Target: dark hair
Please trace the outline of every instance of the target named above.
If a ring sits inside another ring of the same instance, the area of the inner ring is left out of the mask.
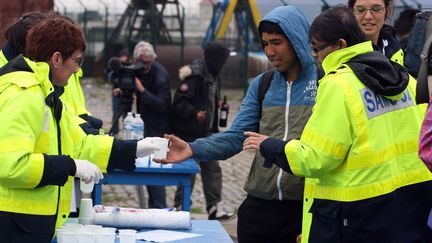
[[[395,20],[394,24],[394,28],[398,36],[404,36],[410,33],[414,19],[419,10],[411,8],[409,8],[400,12],[400,13],[399,17]]]
[[[286,36],[284,32],[278,24],[268,21],[264,21],[261,21],[258,27],[259,36],[262,37],[262,33],[264,32],[272,34],[280,34]]]
[[[207,42],[204,48],[204,58],[206,65],[207,68],[210,73],[214,75],[218,75],[222,69],[223,66],[229,57],[230,53],[229,49],[225,47],[223,43],[215,41]]]
[[[352,9],[357,0],[348,0],[348,7]],[[383,0],[384,2],[385,7],[388,7],[393,0]]]
[[[309,36],[311,40],[312,38],[328,43],[336,43],[340,39],[344,39],[347,43],[348,46],[350,46],[366,41],[366,38],[358,25],[357,21],[351,10],[346,6],[341,4],[336,6],[325,11],[315,18],[311,26],[310,25]]]
[[[393,10],[394,6],[393,4],[393,0],[383,0],[384,4],[386,8],[386,14],[385,18],[387,19],[389,17],[393,14]],[[351,9],[353,9],[354,5],[355,4],[357,0],[348,0],[348,7]],[[387,11],[387,7],[389,7],[389,11]]]
[[[60,16],[50,16],[44,21],[43,21],[31,28],[27,36],[26,54],[32,61],[42,61],[47,62],[55,52],[59,51],[66,60],[68,58],[77,50],[84,52],[86,48],[86,43],[84,35],[80,27],[68,19]]]
[[[6,30],[5,35],[6,40],[7,40],[17,54],[25,54],[26,38],[27,33],[30,28],[44,20],[49,16],[45,13],[39,12],[30,12],[24,14],[18,21],[14,23]]]

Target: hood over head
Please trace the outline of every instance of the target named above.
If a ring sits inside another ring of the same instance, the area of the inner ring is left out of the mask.
[[[205,45],[204,50],[204,57],[207,68],[209,72],[215,76],[219,74],[223,66],[227,60],[230,54],[230,52],[222,43],[216,42],[209,42]]]
[[[352,58],[346,63],[353,71],[360,81],[364,83],[365,85],[376,93],[391,98],[391,96],[397,96],[402,94],[408,85],[409,79],[408,71],[398,63],[391,61],[379,52],[376,51],[358,55]]]
[[[308,33],[309,29],[309,25],[308,21],[306,17],[297,7],[290,5],[286,6],[281,6],[274,9],[267,14],[262,20],[274,23],[280,26],[286,36],[290,42],[294,49],[300,62],[302,68],[301,73],[315,72],[315,61],[311,55],[312,51],[309,42],[309,38]]]

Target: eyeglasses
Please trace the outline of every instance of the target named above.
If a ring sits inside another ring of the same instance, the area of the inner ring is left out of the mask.
[[[373,5],[371,8],[367,8],[363,6],[357,6],[353,8],[353,11],[355,15],[364,15],[367,13],[368,9],[372,15],[376,14],[380,14],[380,13],[384,12],[385,8],[384,6],[378,5]]]
[[[74,61],[75,61],[75,62],[78,67],[82,67],[84,61],[84,57],[83,56],[79,57],[71,57],[73,56],[69,57]]]
[[[334,44],[332,43],[326,43],[322,44],[316,47],[312,47],[313,52],[317,54],[321,51],[330,46]]]

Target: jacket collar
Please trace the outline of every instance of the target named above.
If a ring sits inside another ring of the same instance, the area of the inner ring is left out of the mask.
[[[0,84],[3,85],[10,83],[15,85],[19,87],[26,88],[37,85],[40,85],[43,91],[45,97],[49,96],[50,94],[54,92],[54,87],[50,80],[50,69],[48,63],[44,62],[34,62],[27,58],[20,55],[11,60],[4,66],[0,70],[0,77],[1,81]]]
[[[17,54],[16,52],[12,45],[11,45],[8,41],[2,49],[2,51],[5,57],[8,61],[12,60],[14,57],[18,56],[18,52]]]
[[[41,86],[44,92],[45,96],[46,97],[52,93],[54,92],[54,87],[51,81],[50,68],[47,62],[35,62],[25,57],[24,58],[24,59],[33,72],[35,76],[36,79]]]
[[[352,58],[360,54],[362,54],[368,52],[374,51],[371,41],[367,41],[352,46],[335,51],[331,53],[323,60],[322,65],[325,75],[337,69]]]

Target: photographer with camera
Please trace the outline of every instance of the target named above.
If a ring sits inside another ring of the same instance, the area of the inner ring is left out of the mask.
[[[122,74],[121,73],[122,66],[127,66],[129,63],[129,59],[127,51],[120,51],[117,56],[110,59],[108,63],[107,72],[107,80],[111,83],[112,87],[112,113],[113,111],[112,120],[112,126],[109,132],[110,135],[114,136],[118,134],[119,130],[118,123],[120,116],[124,119],[126,115],[131,109],[132,99],[130,102],[126,99],[122,100],[123,92],[119,84]]]
[[[169,112],[171,104],[170,82],[168,73],[164,66],[157,62],[155,60],[157,56],[151,44],[147,42],[141,41],[137,43],[134,49],[133,56],[136,66],[142,66],[136,73],[135,83],[137,99],[137,111],[140,113],[145,125],[144,137],[163,137],[164,134],[170,132],[170,125],[169,127],[170,116]],[[149,207],[162,208],[166,207],[166,202],[165,187],[161,186],[147,186],[149,194]]]

